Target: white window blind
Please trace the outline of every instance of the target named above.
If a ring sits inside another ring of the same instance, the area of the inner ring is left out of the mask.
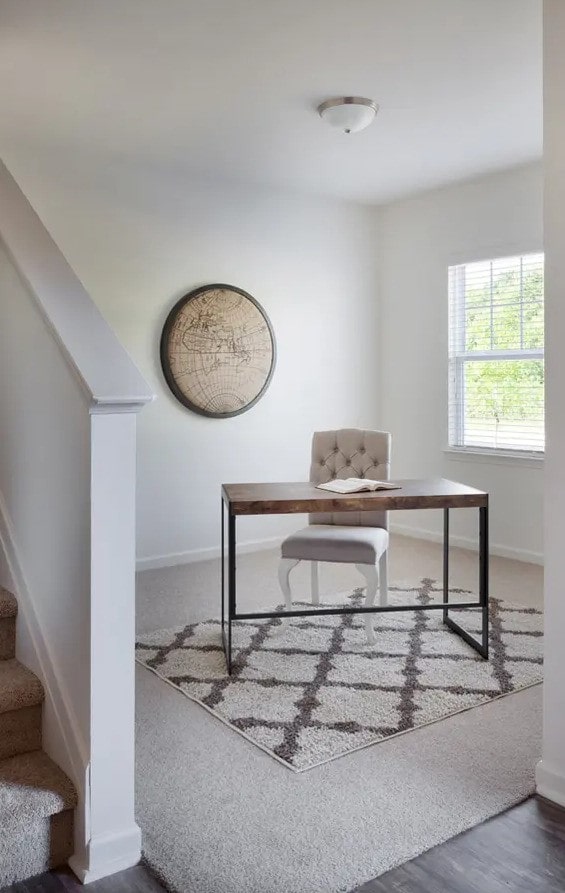
[[[499,258],[452,266],[449,270],[449,436],[451,448],[524,453],[539,455],[543,453],[545,442],[544,419],[544,362],[543,253]]]

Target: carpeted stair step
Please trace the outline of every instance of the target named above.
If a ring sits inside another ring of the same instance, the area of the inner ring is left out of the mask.
[[[40,750],[0,761],[0,888],[19,882],[65,863],[73,852],[73,810],[77,803],[76,793],[72,784],[65,774]]]
[[[43,686],[35,674],[14,659],[0,661],[0,760],[28,752],[38,750],[41,746],[42,704],[44,697]]]
[[[18,608],[15,597],[8,591],[0,587],[0,660],[5,660],[13,658],[15,654],[16,620]]]

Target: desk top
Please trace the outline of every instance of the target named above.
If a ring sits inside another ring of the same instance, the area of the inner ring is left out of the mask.
[[[361,511],[365,510],[378,511],[409,509],[475,507],[488,506],[488,494],[460,483],[440,478],[434,479],[398,479],[393,480],[400,485],[400,489],[350,494],[339,494],[317,489],[313,484],[305,482],[291,483],[255,483],[223,484],[222,497],[232,515],[282,514],[291,513]]]

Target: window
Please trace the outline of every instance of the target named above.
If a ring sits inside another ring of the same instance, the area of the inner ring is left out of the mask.
[[[544,410],[543,254],[538,253],[461,264],[449,268],[449,443],[452,448],[543,455],[545,442]]]

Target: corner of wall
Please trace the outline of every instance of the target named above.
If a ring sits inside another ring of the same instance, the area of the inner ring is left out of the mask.
[[[536,778],[536,794],[559,805],[565,808],[565,777],[553,766],[545,760],[540,760],[537,765],[535,774]]]
[[[374,205],[370,208],[373,219],[375,270],[375,293],[377,330],[376,341],[377,348],[376,353],[376,417],[380,428],[386,427],[386,420],[384,416],[384,366],[383,353],[384,343],[383,320],[383,299],[382,274],[383,242],[384,226],[384,211],[382,206]]]

